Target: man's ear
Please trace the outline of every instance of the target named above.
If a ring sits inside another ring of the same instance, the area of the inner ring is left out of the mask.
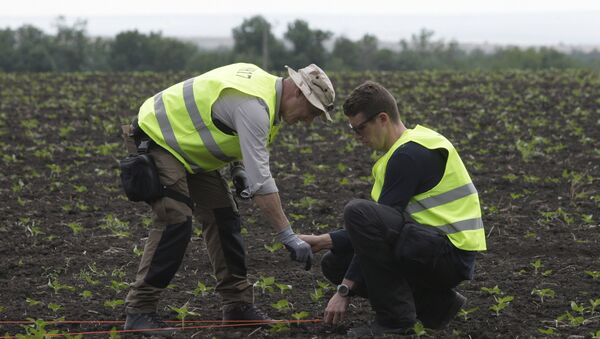
[[[386,122],[390,120],[390,118],[387,112],[380,112],[378,118],[379,120],[380,118],[381,122]]]

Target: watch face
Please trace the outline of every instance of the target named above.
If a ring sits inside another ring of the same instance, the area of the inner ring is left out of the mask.
[[[345,297],[348,296],[349,292],[349,289],[347,285],[341,284],[337,286],[337,293],[341,296]]]

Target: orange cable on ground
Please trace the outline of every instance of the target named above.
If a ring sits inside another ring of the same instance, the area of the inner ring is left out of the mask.
[[[98,331],[76,332],[66,333],[44,334],[48,337],[55,337],[83,335],[122,333],[132,333],[150,331],[181,331],[195,329],[209,329],[233,327],[253,326],[282,323],[294,323],[298,324],[303,323],[317,323],[321,322],[321,319],[312,319],[308,320],[273,320],[261,321],[247,320],[243,321],[235,320],[226,321],[218,320],[183,321],[183,327],[177,327],[153,329],[121,330],[110,330]],[[108,323],[123,323],[123,321],[56,321],[55,323]],[[217,322],[222,323],[219,325],[215,324],[211,325],[195,326],[185,326],[185,323],[191,323],[193,322]],[[14,339],[18,336],[1,336],[0,339]],[[9,322],[14,323],[17,321],[2,321],[0,324],[9,323]],[[180,320],[170,320],[166,322],[173,322],[182,323]],[[20,324],[29,323],[34,323],[31,321],[21,321]],[[232,322],[229,324],[221,324],[224,322]],[[52,322],[46,322],[49,324]]]

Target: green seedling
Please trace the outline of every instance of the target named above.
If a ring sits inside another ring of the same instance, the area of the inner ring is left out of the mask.
[[[488,308],[493,311],[494,311],[496,316],[499,316],[500,312],[506,308],[509,304],[509,303],[513,301],[514,297],[512,296],[507,296],[499,298],[494,297],[495,301],[496,301],[496,305],[493,305]]]
[[[199,316],[200,314],[188,309],[189,302],[186,302],[182,307],[178,308],[173,306],[169,306],[169,308],[177,313],[177,319],[179,319],[183,322],[181,324],[182,328],[185,328],[185,318],[189,315]]]
[[[30,306],[34,306],[43,304],[41,303],[43,302],[30,298],[26,298],[26,303]]]
[[[418,338],[427,334],[426,330],[424,326],[421,322],[418,322],[413,325],[413,330],[415,334],[417,337]]]
[[[141,221],[142,226],[147,229],[151,226],[153,222],[151,217],[143,217]]]
[[[84,290],[80,295],[82,296],[82,298],[86,299],[90,298],[93,295],[91,291],[88,290]]]
[[[290,328],[289,323],[285,322],[279,322],[277,323],[271,324],[269,330],[270,333],[275,334],[281,333],[287,331],[289,331]]]
[[[462,316],[465,321],[467,321],[469,317],[469,313],[470,314],[478,310],[480,308],[478,307],[473,307],[475,308],[466,309],[466,310],[461,308],[459,312],[459,315]]]
[[[313,220],[312,223],[312,224],[317,230],[321,231],[329,228],[329,225],[327,224],[320,223]]]
[[[565,321],[565,320],[569,322],[570,326],[577,327],[581,325],[585,322],[585,320],[583,316],[574,316],[569,312],[567,310],[567,312],[561,315],[557,318],[557,321]]]
[[[112,327],[109,334],[109,338],[112,339],[117,339],[121,338],[118,332],[117,333],[118,329],[116,327]]]
[[[101,221],[100,228],[111,231],[112,234],[120,238],[124,238],[129,236],[129,230],[130,228],[128,223],[120,220],[112,214],[108,213]]]
[[[272,307],[281,312],[282,311],[289,310],[291,306],[288,300],[286,299],[282,299],[277,302],[278,303],[271,304]]]
[[[74,235],[78,235],[83,230],[83,226],[79,223],[75,222],[72,222],[67,224],[68,225],[66,226],[70,228]]]
[[[302,214],[291,213],[287,214],[295,221],[298,221],[306,218],[306,215]]]
[[[303,176],[303,185],[306,186],[313,184],[316,180],[316,175],[309,173],[304,173]]]
[[[333,287],[329,282],[325,281],[323,281],[317,280],[317,284],[319,288],[324,290],[325,291],[332,289],[333,289]]]
[[[595,332],[590,332],[590,333],[592,337],[592,339],[600,339],[600,330],[596,330]]]
[[[600,298],[598,299],[593,300],[591,299],[589,300],[591,307],[590,306],[590,311],[591,315],[594,315],[595,311],[595,310],[599,305],[600,307]]]
[[[531,292],[532,295],[536,295],[540,297],[541,303],[543,303],[545,297],[548,298],[554,298],[555,296],[555,291],[551,289],[547,288],[543,288],[545,289],[533,289]]]
[[[317,302],[324,296],[324,292],[323,289],[319,288],[315,288],[313,293],[312,291],[310,294],[311,299],[313,302]]]
[[[592,213],[588,215],[581,215],[581,218],[584,224],[588,225],[592,225],[594,222]]]
[[[304,197],[297,202],[291,202],[290,204],[295,207],[300,208],[303,210],[308,210],[319,203],[319,200],[309,197]]]
[[[285,284],[275,283],[276,287],[279,288],[280,292],[280,294],[282,294],[286,291],[288,291],[292,289],[292,285]]]
[[[142,248],[138,248],[137,244],[136,246],[135,244],[133,249],[134,250],[132,250],[135,256],[139,257],[143,255],[144,249]]]
[[[264,244],[264,248],[268,250],[271,253],[273,253],[278,250],[283,248],[285,246],[280,242],[274,242],[270,245]]]
[[[75,287],[65,284],[61,284],[56,277],[54,280],[49,280],[47,286],[48,286],[53,289],[55,294],[57,294],[62,290],[74,291],[75,289]]]
[[[539,270],[544,266],[541,261],[542,260],[538,259],[533,262],[529,264],[534,268],[534,275],[537,275]]]
[[[124,270],[123,268],[116,268],[111,272],[111,276],[120,279],[124,279],[127,274]]]
[[[537,330],[540,334],[549,335],[556,335],[556,331],[555,328],[549,327],[544,328],[546,329],[538,328]]]
[[[46,330],[47,322],[41,319],[35,320],[31,318],[26,319],[34,323],[27,325],[21,325],[25,330],[25,335],[19,334],[16,335],[17,339],[45,338],[57,335],[60,332],[57,330],[52,330],[50,331]]]
[[[113,280],[112,279],[110,288],[114,290],[117,293],[121,292],[123,290],[128,288],[130,286],[126,283]]]
[[[214,287],[210,287],[201,282],[198,282],[197,286],[192,293],[193,295],[198,296],[205,296],[210,293],[214,290]]]
[[[585,271],[585,274],[589,275],[592,279],[596,280],[594,279],[599,279],[600,277],[600,271]]]
[[[275,277],[264,277],[260,276],[262,277],[256,282],[255,282],[253,286],[260,288],[263,295],[267,290],[270,294],[274,292],[272,285],[274,285],[275,281]]]
[[[583,316],[586,309],[586,307],[582,304],[577,304],[576,302],[572,301],[571,301],[570,305],[572,310],[579,313],[579,314]]]
[[[106,300],[103,305],[106,307],[108,307],[114,310],[117,307],[124,304],[125,303],[124,300],[120,299],[113,299],[111,300]]]
[[[56,313],[59,310],[63,308],[63,306],[59,304],[54,303],[50,303],[46,306],[54,312]]]
[[[292,313],[292,318],[296,320],[301,320],[307,318],[310,314],[310,313],[306,311],[304,311],[300,312]]]
[[[497,285],[492,288],[482,287],[481,286],[481,290],[491,295],[498,295],[502,294],[502,292]]]

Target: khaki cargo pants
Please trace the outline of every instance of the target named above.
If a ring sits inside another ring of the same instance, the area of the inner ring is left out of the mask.
[[[218,171],[195,174],[189,174],[181,163],[167,151],[158,146],[152,146],[149,152],[155,162],[162,184],[192,198],[194,205],[194,216],[201,223],[210,261],[217,279],[216,291],[222,296],[224,306],[242,302],[252,303],[252,285],[246,279],[245,251],[240,231],[240,220],[236,204],[226,182]],[[155,312],[163,289],[169,284],[182,262],[191,235],[192,221],[192,210],[184,203],[164,196],[151,204],[154,217],[152,226],[147,239],[141,261],[136,276],[136,280],[126,298],[126,307],[128,312],[133,313]],[[123,125],[122,130],[128,154],[136,153],[135,141],[130,136],[131,125]]]

